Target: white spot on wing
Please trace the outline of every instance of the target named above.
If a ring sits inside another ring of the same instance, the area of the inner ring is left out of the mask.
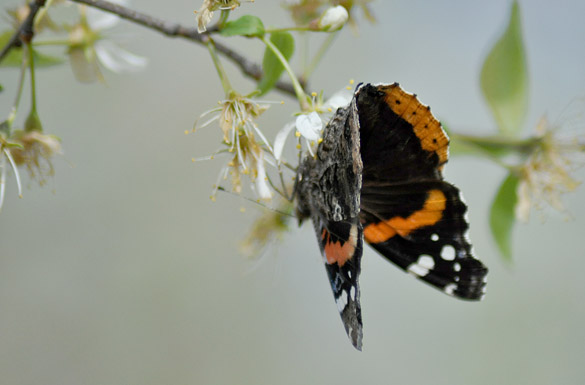
[[[450,245],[446,245],[442,248],[441,253],[441,258],[445,260],[450,261],[454,260],[456,255],[456,252],[454,247]]]
[[[417,276],[423,277],[427,275],[435,266],[435,262],[433,258],[429,255],[423,254],[418,258],[417,262],[412,264],[408,266],[407,271]]]
[[[353,285],[350,290],[350,298],[355,301],[355,288]]]
[[[444,292],[449,295],[453,295],[455,290],[457,289],[457,285],[453,283],[449,284],[444,287]]]
[[[429,255],[421,255],[418,260],[417,264],[429,270],[433,269],[435,267],[435,263],[433,258]]]
[[[453,267],[454,271],[459,272],[461,269],[461,265],[458,263],[454,263]]]
[[[435,233],[431,235],[431,240],[436,242],[437,241],[439,240],[439,235]]]
[[[426,276],[429,272],[429,270],[424,267],[417,264],[418,263],[414,263],[410,265],[409,265],[407,269],[408,272],[421,277]]]

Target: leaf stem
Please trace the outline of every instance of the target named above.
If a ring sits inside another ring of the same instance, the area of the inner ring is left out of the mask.
[[[24,128],[25,132],[37,131],[42,132],[42,125],[38,115],[37,109],[36,84],[35,75],[34,56],[34,52],[32,46],[32,44],[29,40],[26,44],[26,46],[28,57],[31,82],[31,109],[25,122]]]
[[[206,43],[215,67],[221,82],[224,91],[227,98],[229,98],[233,90],[226,72],[221,63],[217,54],[213,40],[210,37],[207,43]]]
[[[306,68],[303,73],[302,76],[303,81],[307,81],[312,74],[315,69],[324,56],[324,55],[331,46],[337,35],[337,33],[330,33],[327,37],[323,42],[310,64]]]
[[[311,31],[312,29],[308,26],[294,26],[294,27],[274,28],[269,28],[265,29],[266,34],[267,33],[280,32],[299,31]]]
[[[222,10],[220,16],[219,20],[217,24],[218,29],[221,30],[223,26],[224,26],[228,19],[230,14],[230,10]]]
[[[37,113],[36,94],[35,66],[34,65],[34,53],[32,43],[28,42],[26,45],[28,54],[31,83],[31,113]]]
[[[265,35],[259,38],[274,54],[279,60],[288,74],[291,80],[295,93],[300,105],[302,110],[308,109],[309,107],[307,100],[307,96],[297,77],[284,56],[280,51]]]
[[[26,71],[26,60],[23,60],[22,63],[18,83],[16,96],[14,101],[13,106],[7,119],[8,131],[10,131],[13,123],[16,117],[22,94],[24,86],[24,82]]]
[[[532,137],[521,139],[502,135],[492,136],[479,136],[460,134],[451,132],[450,135],[451,139],[465,144],[498,150],[504,150],[521,153],[528,153],[535,147],[533,146],[540,144],[541,138],[537,137]]]

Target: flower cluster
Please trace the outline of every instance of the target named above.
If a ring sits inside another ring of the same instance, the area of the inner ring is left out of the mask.
[[[56,136],[44,134],[39,131],[15,131],[13,138],[14,142],[21,146],[12,148],[11,153],[16,165],[26,167],[31,178],[37,180],[40,186],[45,185],[47,177],[54,176],[54,168],[52,164],[52,159],[54,156],[62,153],[60,140]]]
[[[314,147],[320,142],[322,131],[328,120],[337,108],[345,106],[351,101],[352,94],[350,86],[336,93],[324,102],[322,93],[318,94],[314,93],[308,99],[308,106],[305,111],[298,113],[294,121],[287,124],[278,132],[272,145],[260,129],[256,121],[260,115],[266,111],[270,102],[261,103],[232,91],[227,99],[218,102],[219,106],[202,114],[195,126],[195,130],[208,126],[214,122],[218,122],[221,130],[223,147],[215,154],[228,154],[230,159],[219,175],[225,180],[230,176],[233,193],[241,194],[242,190],[242,175],[247,175],[253,183],[252,186],[258,198],[266,200],[271,199],[274,191],[286,197],[288,186],[284,185],[280,167],[283,163],[292,167],[284,161],[283,153],[286,139],[295,128],[295,136],[300,139],[304,139],[309,153],[314,154]],[[273,166],[280,175],[281,190],[275,187],[270,180],[267,171],[267,166]],[[198,123],[201,118],[212,116],[203,123]],[[218,183],[212,195],[213,200],[219,187]],[[300,141],[297,146],[299,152],[302,148]],[[212,156],[199,159],[212,159]]]
[[[54,169],[52,163],[52,158],[56,155],[61,153],[61,148],[60,141],[54,136],[44,134],[40,131],[35,130],[31,131],[24,131],[16,130],[8,138],[6,134],[8,130],[0,129],[0,210],[2,207],[5,193],[7,174],[9,170],[8,166],[9,164],[14,173],[16,179],[19,195],[22,196],[20,178],[18,167],[26,167],[30,175],[31,179],[36,179],[41,186],[46,182],[46,178],[54,174]]]
[[[546,118],[542,118],[536,129],[536,143],[528,159],[520,169],[520,183],[518,187],[518,203],[516,207],[516,216],[523,221],[528,220],[531,208],[541,208],[546,204],[559,211],[564,211],[564,207],[561,201],[561,195],[575,190],[581,184],[570,174],[578,166],[584,164],[583,160],[585,153],[585,135],[568,138],[563,138],[558,131],[558,127],[551,126]]]
[[[262,199],[268,199],[272,198],[272,192],[268,184],[268,178],[266,171],[267,153],[273,154],[272,148],[255,121],[269,106],[265,104],[260,104],[249,98],[240,95],[234,92],[228,99],[219,102],[219,107],[204,113],[201,117],[211,114],[216,113],[213,117],[199,127],[196,123],[196,128],[204,127],[215,121],[219,121],[219,125],[222,131],[224,148],[217,152],[230,154],[231,158],[220,175],[225,179],[231,174],[231,182],[234,192],[238,193],[242,192],[242,174],[248,175],[254,184],[257,195]]]

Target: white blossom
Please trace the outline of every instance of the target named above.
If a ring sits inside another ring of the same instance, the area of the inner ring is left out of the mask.
[[[324,127],[332,115],[339,107],[343,107],[348,105],[354,95],[349,90],[345,89],[335,93],[326,101],[322,103],[317,99],[313,100],[310,112],[302,113],[297,116],[294,122],[287,123],[277,134],[274,141],[274,155],[277,160],[281,160],[285,142],[292,130],[296,128],[298,135],[306,140],[308,149],[311,154],[314,143],[320,139]]]
[[[135,71],[143,68],[147,65],[148,59],[134,54],[124,49],[109,39],[100,39],[95,42],[94,47],[97,58],[102,65],[113,72],[117,73]],[[113,28],[120,22],[120,18],[116,15],[98,10],[90,7],[87,11],[87,22],[92,31],[99,34],[103,34],[106,31]],[[129,5],[130,0],[112,0],[113,3],[125,6]]]
[[[537,126],[536,131],[537,144],[520,171],[521,177],[517,192],[518,200],[516,207],[516,217],[523,221],[527,221],[532,208],[542,208],[545,204],[561,212],[565,210],[561,200],[561,195],[575,190],[581,184],[570,174],[577,168],[585,164],[584,158],[585,152],[585,136],[581,134],[576,136],[564,137],[559,134],[558,127],[551,126],[544,117]]]
[[[144,68],[147,64],[147,59],[136,55],[122,48],[111,39],[108,32],[119,23],[120,18],[116,15],[81,5],[82,16],[79,23],[69,28],[69,55],[72,68],[77,79],[83,82],[91,82],[104,79],[100,69],[100,65],[115,73],[135,71]],[[130,2],[125,0],[116,0],[115,4],[126,5]]]
[[[323,123],[320,116],[317,112],[313,111],[308,114],[302,114],[297,116],[295,124],[297,129],[304,138],[310,141],[314,141],[319,139],[321,132],[323,128]]]
[[[268,107],[268,105],[260,104],[249,98],[234,93],[227,99],[219,102],[220,106],[202,114],[200,118],[208,115],[208,120],[200,125],[196,124],[196,129],[207,126],[218,120],[222,135],[224,148],[217,153],[226,153],[232,157],[219,176],[227,179],[228,174],[231,175],[231,183],[234,192],[238,193],[242,192],[242,174],[248,176],[257,195],[261,199],[270,199],[273,195],[267,179],[266,166],[266,152],[273,155],[273,149],[255,121]]]
[[[328,8],[322,15],[319,20],[318,25],[319,29],[329,32],[333,32],[341,29],[349,19],[349,14],[345,7],[338,5],[337,6]]]

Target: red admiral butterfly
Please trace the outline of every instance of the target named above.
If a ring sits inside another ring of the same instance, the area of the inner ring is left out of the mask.
[[[311,217],[335,299],[347,333],[353,345],[360,350],[362,345],[362,322],[360,300],[359,278],[363,239],[387,259],[401,268],[449,295],[468,300],[480,300],[484,293],[487,268],[472,256],[471,247],[466,237],[468,226],[465,215],[467,209],[457,188],[443,180],[442,169],[448,158],[448,139],[439,122],[432,115],[429,107],[419,102],[415,95],[405,92],[396,83],[391,85],[359,85],[349,106],[338,109],[325,128],[315,157],[308,155],[300,165],[297,189],[297,213],[300,220]]]

